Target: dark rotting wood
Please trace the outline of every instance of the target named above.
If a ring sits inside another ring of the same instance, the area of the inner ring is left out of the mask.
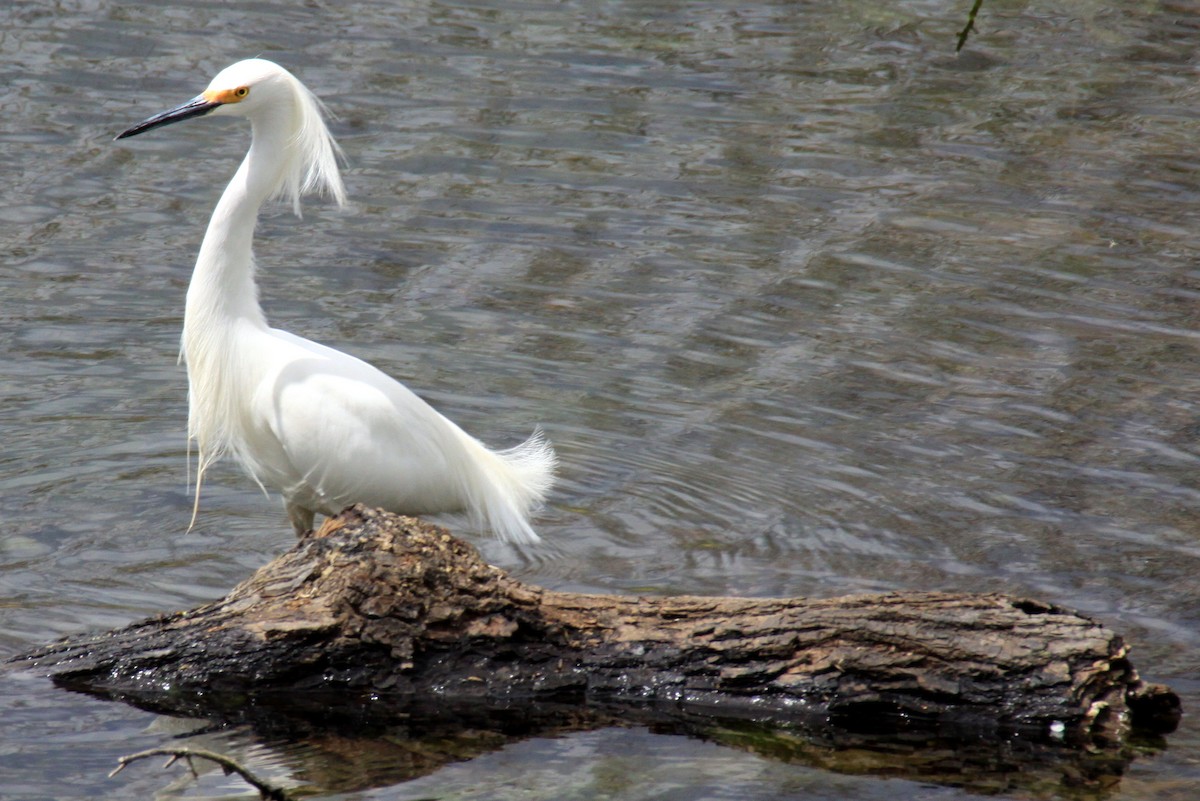
[[[350,697],[477,699],[482,703],[563,702],[670,706],[716,718],[775,724],[825,719],[849,729],[871,730],[919,723],[964,725],[992,730],[1035,729],[1057,738],[1118,741],[1134,725],[1165,733],[1179,720],[1179,699],[1167,689],[1141,682],[1122,640],[1093,620],[1048,603],[1002,595],[911,592],[808,600],[590,595],[550,591],[518,581],[480,558],[475,549],[435,525],[355,506],[321,526],[214,604],[148,620],[97,636],[68,638],[11,660],[13,664],[42,670],[64,685],[151,703],[158,709],[232,693],[343,694]]]

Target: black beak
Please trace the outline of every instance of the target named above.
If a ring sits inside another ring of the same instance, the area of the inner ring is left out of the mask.
[[[211,101],[201,95],[175,108],[156,115],[131,127],[118,135],[117,140],[137,135],[156,128],[184,120],[205,115],[222,104],[219,102]]]

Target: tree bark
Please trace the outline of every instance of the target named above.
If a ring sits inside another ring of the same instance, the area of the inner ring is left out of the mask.
[[[285,694],[292,702],[306,694],[355,698],[478,700],[480,704],[540,701],[669,706],[692,714],[783,724],[828,719],[850,728],[902,728],[918,721],[1000,731],[1027,727],[1066,738],[1120,740],[1131,724],[1168,732],[1179,718],[1178,698],[1167,689],[1141,682],[1121,639],[1090,619],[1047,603],[1004,596],[922,592],[862,595],[819,600],[585,595],[550,591],[520,582],[482,560],[474,549],[437,526],[355,506],[303,539],[217,602],[92,637],[71,637],[10,660],[46,672],[62,684],[179,712],[242,694]]]

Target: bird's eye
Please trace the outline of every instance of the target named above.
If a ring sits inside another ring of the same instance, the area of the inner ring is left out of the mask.
[[[234,90],[234,96],[240,99],[245,98],[249,93],[249,87],[245,86],[241,86]]]

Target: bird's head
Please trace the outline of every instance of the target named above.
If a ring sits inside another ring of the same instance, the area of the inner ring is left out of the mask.
[[[149,118],[119,134],[116,138],[121,139],[137,135],[173,123],[210,114],[252,117],[267,110],[283,107],[294,92],[295,79],[285,69],[274,63],[263,59],[248,59],[236,63],[222,70],[201,94],[185,103]]]
[[[312,190],[327,192],[341,205],[346,200],[337,165],[338,147],[326,128],[323,118],[323,107],[317,98],[287,70],[270,61],[255,58],[238,62],[222,70],[202,93],[188,102],[144,120],[119,134],[115,139],[125,139],[169,124],[206,115],[247,117],[253,124],[280,130],[287,135],[277,193],[288,197],[299,214],[299,195]]]

